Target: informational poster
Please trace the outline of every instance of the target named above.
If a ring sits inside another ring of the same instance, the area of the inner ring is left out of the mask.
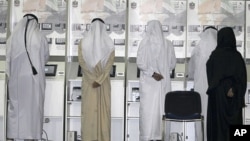
[[[186,16],[187,18],[186,9],[186,0],[131,0],[129,3],[129,29],[128,34],[129,32],[128,41],[128,57],[137,57],[137,52],[140,42],[143,38],[145,34],[147,27],[147,22],[151,20],[158,20],[161,22],[163,31],[165,38],[171,41],[174,47],[176,56],[178,58],[185,58],[186,38]]]
[[[68,55],[71,56],[78,56],[78,46],[80,42],[81,39],[84,38],[85,33],[89,30],[91,23],[92,19],[96,18],[100,18],[103,19],[107,27],[106,31],[108,31],[110,37],[113,39],[115,47],[115,56],[122,57],[126,56],[125,55],[125,37],[126,9],[126,0],[73,0],[67,4],[69,4],[70,21],[69,19],[70,25],[70,29],[69,33],[70,45],[68,51]]]
[[[246,33],[246,38],[244,39],[246,39],[245,43],[246,41],[246,58],[249,59],[250,59],[250,1],[246,1],[246,11],[245,9],[246,13],[246,31],[245,29]]]
[[[11,16],[12,26],[11,24],[12,30],[11,28],[12,31],[17,22],[21,20],[25,14],[30,13],[31,13],[37,16],[39,21],[40,30],[45,34],[48,40],[48,42],[50,46],[50,55],[53,56],[65,56],[66,38],[66,20],[67,22],[66,0],[13,0],[11,7],[12,9],[13,14]]]
[[[192,0],[188,0],[188,17],[187,26],[188,30],[187,37],[187,57],[190,57],[193,49],[199,42],[200,38],[199,36],[202,31],[208,26],[215,26],[218,30],[222,28],[222,27],[229,26],[233,28],[236,36],[237,44],[237,49],[244,57],[244,36],[245,28],[244,30],[245,16],[245,1],[243,0]]]
[[[5,56],[6,52],[6,44],[7,36],[6,38],[7,34],[6,36],[7,30],[7,13],[8,5],[8,1],[0,0],[0,55],[1,55]]]

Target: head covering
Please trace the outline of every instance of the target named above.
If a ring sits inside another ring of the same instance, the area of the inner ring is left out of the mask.
[[[209,29],[213,29],[217,31],[218,31],[216,27],[212,26],[208,26],[202,31],[204,32]]]
[[[31,14],[25,14],[23,18],[16,26],[13,32],[14,33],[10,39],[11,40],[15,40],[15,42],[12,42],[12,46],[16,48],[14,49],[12,49],[12,54],[15,59],[23,53],[26,52],[32,71],[32,72],[35,76],[37,73],[37,71],[32,62],[32,60],[29,53],[32,46],[37,43],[36,36],[33,35],[38,35],[37,32],[39,32],[38,25],[38,19],[35,15]]]
[[[140,46],[147,46],[148,51],[149,49],[148,53],[153,54],[159,54],[161,50],[165,45],[164,46],[165,42],[164,37],[163,35],[161,23],[157,20],[152,20],[147,23],[147,28],[146,33],[143,39],[140,44]],[[150,55],[151,57],[155,57],[149,60],[154,61],[159,56],[155,55]]]
[[[114,44],[112,40],[109,36],[106,31],[106,27],[104,23],[103,23],[99,20],[95,20],[91,25],[90,29],[86,35],[84,39],[83,37],[81,44],[82,46],[82,50],[83,58],[86,63],[89,70],[93,70],[93,69],[100,60],[103,68],[105,66],[110,54],[114,49]]]
[[[92,23],[98,20],[103,23],[105,24],[105,22],[100,18],[95,18],[90,22]]]
[[[34,67],[32,62],[30,58],[29,52],[27,50],[27,33],[29,22],[33,20],[37,20],[36,21],[38,24],[38,19],[35,15],[31,14],[27,14],[23,16],[26,17],[27,17],[27,22],[26,23],[24,37],[25,48],[30,64],[32,69],[33,75],[36,75],[37,73],[37,71],[35,67]]]
[[[201,39],[200,40],[200,41],[198,45],[199,51],[198,55],[202,58],[206,60],[210,57],[209,56],[211,53],[215,48],[217,44],[217,32],[216,28],[207,28],[199,35]]]
[[[14,49],[12,54],[15,54],[15,56],[19,56],[21,53],[25,52],[25,47],[21,47],[21,46],[25,46],[25,40],[27,41],[26,46],[27,44],[28,51],[31,45],[33,40],[32,39],[32,35],[39,30],[37,24],[38,26],[38,24],[34,17],[27,15],[28,16],[24,16],[22,20],[17,24],[13,32],[16,34],[12,34],[12,39],[15,39],[15,42],[12,42],[13,46],[18,47]],[[26,37],[24,34],[26,29]],[[29,21],[28,26],[27,24],[28,20],[29,18]],[[27,25],[27,27],[25,26]]]
[[[163,35],[162,28],[160,21],[156,20],[152,20],[147,23],[147,29],[144,37],[142,41],[141,41],[138,49],[137,56],[141,54],[141,49],[145,49],[145,51],[144,55],[147,60],[143,60],[153,69],[152,71],[163,74],[164,71],[165,73],[166,66],[165,68],[163,64],[162,66],[162,58],[163,56],[167,56],[169,55],[165,53],[170,53],[165,51],[172,46],[172,44],[170,45],[169,41],[165,39]],[[166,64],[164,65],[169,65],[167,62],[167,60],[165,60]]]
[[[230,27],[225,27],[221,29],[220,29],[218,33],[217,44],[217,48],[227,48],[236,49],[236,40],[234,32],[232,28]]]
[[[35,19],[38,24],[38,20],[37,16],[36,16],[33,14],[27,13],[29,14],[26,14],[22,17],[26,17],[30,20],[31,20]]]

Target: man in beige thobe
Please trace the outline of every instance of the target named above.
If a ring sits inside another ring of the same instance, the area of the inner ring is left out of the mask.
[[[82,89],[82,137],[82,141],[110,141],[111,132],[111,91],[110,78],[109,73],[113,64],[115,52],[114,51],[114,45],[112,40],[109,36],[106,31],[106,27],[104,23],[101,19],[94,20],[92,22],[90,30],[82,40],[79,46],[78,54],[79,63],[83,70]]]

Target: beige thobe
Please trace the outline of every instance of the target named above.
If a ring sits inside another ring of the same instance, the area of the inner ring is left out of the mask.
[[[82,118],[81,123],[82,141],[110,141],[111,129],[111,91],[110,78],[109,73],[113,64],[114,60],[115,52],[111,52],[109,59],[106,65],[103,69],[100,62],[95,67],[93,72],[90,72],[86,65],[86,62],[84,61],[81,47],[79,45],[78,56],[80,65],[83,71],[82,86],[82,113],[81,111]],[[101,86],[97,88],[93,88],[92,85],[94,81],[98,82]]]

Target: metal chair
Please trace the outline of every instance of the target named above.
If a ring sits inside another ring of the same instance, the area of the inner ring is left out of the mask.
[[[163,123],[164,141],[203,141],[204,128],[203,117],[201,114],[201,101],[200,94],[194,91],[174,91],[167,93],[165,99],[165,115],[163,115]]]

